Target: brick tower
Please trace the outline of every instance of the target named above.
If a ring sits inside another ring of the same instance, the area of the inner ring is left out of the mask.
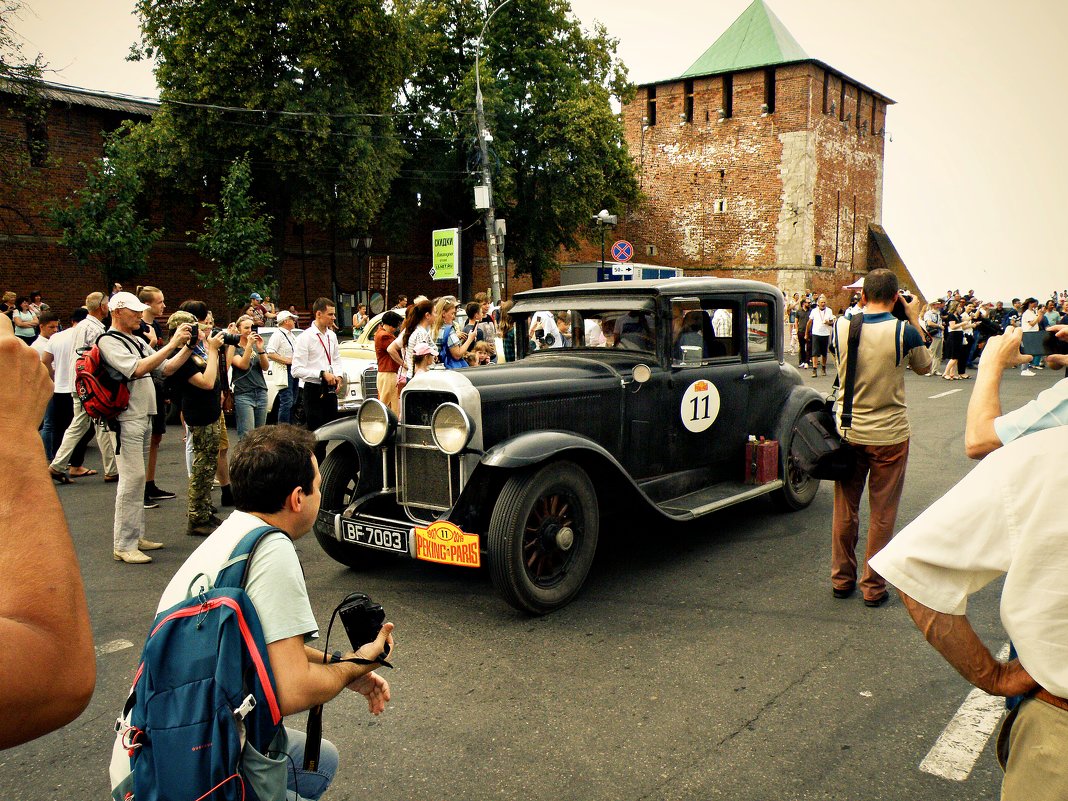
[[[677,78],[639,86],[635,99],[622,108],[627,142],[638,166],[645,201],[625,217],[618,233],[633,241],[636,261],[684,268],[686,273],[763,279],[789,292],[810,288],[847,297],[840,287],[877,266],[889,266],[915,288],[881,225],[885,118],[890,99],[808,55],[762,0],[755,0],[695,63]]]

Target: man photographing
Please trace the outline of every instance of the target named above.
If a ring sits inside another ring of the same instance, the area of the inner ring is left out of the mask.
[[[266,534],[251,559],[244,588],[255,608],[262,630],[282,715],[291,715],[326,703],[347,688],[366,696],[370,713],[380,715],[391,697],[388,682],[373,672],[375,665],[339,661],[305,644],[319,635],[294,542],[310,530],[320,507],[320,476],[314,452],[315,440],[311,432],[284,424],[253,429],[237,446],[230,469],[236,510],[195,550],[167,585],[156,613],[166,610],[213,582],[244,535],[266,524],[279,530]],[[289,766],[289,789],[305,799],[318,799],[332,782],[339,761],[336,747],[323,741],[317,771],[303,771],[306,734],[287,727]],[[395,654],[391,623],[384,623],[375,641],[339,658],[374,660],[389,646],[390,660]]]

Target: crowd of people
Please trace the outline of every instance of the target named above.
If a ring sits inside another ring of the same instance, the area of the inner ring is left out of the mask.
[[[1068,324],[1068,290],[1054,291],[1045,301],[1035,297],[1013,298],[1010,302],[983,300],[971,290],[963,293],[959,290],[948,290],[922,307],[920,316],[924,329],[933,338],[930,348],[932,363],[928,376],[940,376],[946,380],[968,380],[968,370],[975,368],[986,341],[1005,332],[1010,325],[1016,327],[1026,334],[1040,334],[1055,325]],[[812,370],[812,376],[817,376],[820,367],[826,376],[826,361],[833,321],[838,318],[847,318],[860,309],[860,294],[852,294],[849,308],[830,309],[826,295],[795,291],[786,303],[787,326],[786,351],[797,354],[799,368]],[[1031,377],[1046,367],[1044,354],[1037,352],[1037,342],[1025,336],[1024,346],[1031,358],[1020,366],[1020,375]]]
[[[58,582],[42,603],[32,584],[14,580],[0,597],[0,617],[7,623],[4,656],[11,680],[0,700],[8,726],[0,747],[13,745],[62,725],[85,709],[95,681],[88,613],[69,533],[48,478],[62,485],[97,473],[80,464],[88,438],[95,435],[104,461],[104,481],[115,481],[114,558],[128,564],[151,562],[145,552],[165,546],[146,537],[144,509],[155,499],[175,497],[155,486],[153,449],[166,430],[163,407],[168,398],[180,408],[190,460],[189,534],[210,536],[175,576],[160,602],[160,612],[200,577],[211,582],[236,541],[264,522],[276,530],[248,591],[262,620],[281,708],[287,714],[322,704],[347,687],[366,696],[373,715],[389,701],[389,684],[372,672],[393,642],[389,623],[366,650],[331,656],[304,646],[317,630],[292,542],[308,531],[318,511],[320,480],[314,437],[291,426],[265,427],[259,412],[264,389],[254,376],[273,360],[290,369],[289,391],[301,393],[309,429],[336,417],[339,355],[333,301],[321,297],[312,305],[313,324],[291,339],[298,318],[290,311],[273,312],[283,338],[265,343],[250,312],[220,330],[202,300],[185,300],[163,328],[166,301],[158,287],[139,287],[137,295],[118,289],[113,295],[91,292],[65,328],[38,296],[4,296],[0,351],[9,380],[0,384],[3,436],[27,457],[27,469],[14,472],[15,492],[44,519],[42,565]],[[1002,797],[1053,799],[1068,793],[1068,764],[1059,759],[1068,727],[1068,644],[1060,634],[1068,612],[1062,589],[1068,568],[1068,549],[1057,532],[1057,473],[1033,469],[1034,459],[1050,461],[1068,445],[1068,377],[1017,410],[1003,413],[999,395],[1006,371],[1068,367],[1068,356],[1027,353],[1026,336],[1044,331],[1068,341],[1068,293],[1004,304],[954,292],[927,305],[899,293],[896,278],[887,270],[871,271],[851,307],[831,314],[824,298],[797,298],[788,311],[803,364],[823,367],[828,354],[839,373],[852,372],[852,397],[836,411],[836,425],[857,458],[849,474],[835,481],[830,584],[834,598],[844,600],[860,590],[868,608],[888,601],[887,581],[896,586],[910,615],[933,646],[968,680],[990,693],[1022,697],[1002,729],[997,753],[1006,771]],[[988,459],[894,538],[896,511],[904,484],[910,434],[904,398],[904,371],[935,375],[943,357],[952,381],[978,358],[978,374],[968,408],[964,446],[969,456]],[[376,355],[395,367],[378,375],[387,397],[438,360],[448,370],[483,364],[478,345],[495,343],[485,356],[505,359],[516,334],[505,306],[494,310],[483,297],[466,305],[467,325],[458,328],[456,298],[420,299],[388,311],[375,338]],[[109,370],[128,382],[130,403],[106,429],[91,420],[69,385],[77,352],[95,344]],[[1002,617],[1019,658],[998,662],[977,636],[966,615],[967,597],[1004,574]],[[294,731],[289,749],[291,781],[330,783],[337,753],[325,743],[320,771],[300,773],[305,740]],[[222,405],[227,367],[232,374],[240,442],[234,454],[232,492]],[[51,660],[63,680],[42,684],[15,663],[22,653]],[[543,347],[550,325],[559,337],[568,337],[565,320],[530,320],[530,347]],[[870,505],[864,571],[858,568],[859,505],[866,486]],[[216,517],[210,492],[214,476],[224,488],[222,504],[237,506],[226,522]],[[32,424],[50,416],[50,459],[47,467]],[[8,549],[0,549],[0,560],[20,573]],[[290,589],[284,604],[276,603],[277,586]]]

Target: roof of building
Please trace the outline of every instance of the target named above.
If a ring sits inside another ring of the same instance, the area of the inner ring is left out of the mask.
[[[774,13],[760,0],[754,0],[745,10],[709,48],[679,77],[684,78],[729,72],[810,60],[809,56]]]
[[[159,109],[159,103],[154,101],[95,91],[44,81],[37,81],[33,84],[43,97],[54,102],[98,108],[106,110],[143,116],[152,116]],[[25,94],[28,86],[27,82],[8,79],[0,79],[0,91],[15,94]]]
[[[873,89],[858,82],[808,54],[777,16],[770,10],[763,0],[754,0],[743,12],[691,66],[680,75],[668,81],[674,81],[810,61],[871,93],[890,104],[894,101]],[[645,85],[665,82],[654,81]]]

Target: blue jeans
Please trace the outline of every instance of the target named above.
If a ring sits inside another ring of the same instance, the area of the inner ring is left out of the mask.
[[[280,423],[290,423],[292,409],[295,402],[297,389],[297,380],[290,376],[286,387],[280,390],[277,395],[278,407],[277,421]]]
[[[306,741],[306,736],[304,732],[286,727],[289,760],[287,801],[299,801],[303,799],[310,801],[317,801],[326,791],[336,775],[339,759],[337,748],[327,740],[322,740],[318,767],[316,771],[303,771],[303,765]]]
[[[53,426],[52,421],[53,401],[51,398],[47,405],[41,426],[39,430],[44,444],[45,451],[50,463],[55,455],[53,444]]]
[[[234,408],[238,439],[241,440],[249,432],[265,424],[267,411],[267,392],[265,388],[258,388],[234,393]]]

